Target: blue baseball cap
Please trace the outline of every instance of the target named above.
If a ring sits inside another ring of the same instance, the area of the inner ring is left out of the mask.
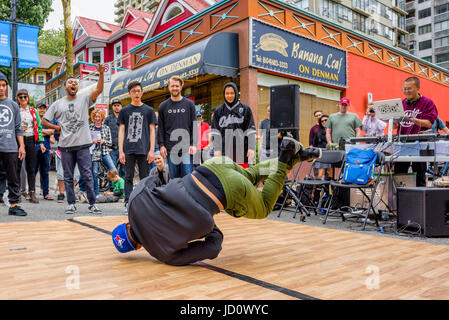
[[[132,244],[128,237],[128,235],[126,229],[126,223],[122,223],[124,224],[119,225],[113,230],[112,235],[112,240],[116,248],[119,252],[124,253],[131,251],[136,250],[136,249]]]
[[[200,111],[196,111],[196,116],[199,117],[197,116],[202,116],[202,112]]]

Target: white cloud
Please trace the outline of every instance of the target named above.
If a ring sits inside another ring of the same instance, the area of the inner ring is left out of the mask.
[[[114,12],[116,8],[114,6],[114,1],[110,0],[71,0],[71,13],[72,23],[76,16],[80,16],[110,23],[114,23],[115,16]],[[44,26],[44,29],[57,29],[64,26],[61,22],[63,19],[63,10],[61,0],[53,0],[52,7],[54,11],[50,13],[47,21]]]

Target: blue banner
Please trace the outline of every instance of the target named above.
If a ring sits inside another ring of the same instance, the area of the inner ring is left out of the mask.
[[[36,68],[39,66],[38,45],[38,37],[39,27],[26,25],[18,24],[17,35],[17,41],[18,55],[19,61],[18,68]]]
[[[347,87],[347,58],[346,51],[331,46],[302,36],[286,30],[252,19],[251,28],[252,31],[250,35],[252,43],[250,50],[250,65],[258,68],[276,72],[331,85],[339,87]]]
[[[0,21],[0,66],[5,66],[10,67],[12,58],[11,53],[10,37],[11,33],[11,23],[9,22]]]

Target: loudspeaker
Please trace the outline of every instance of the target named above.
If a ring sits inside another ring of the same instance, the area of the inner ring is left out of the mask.
[[[421,187],[401,188],[400,186],[397,190],[397,228],[403,227],[416,230],[420,229],[422,235],[429,237],[444,237],[449,236],[449,188],[435,188]]]
[[[300,89],[299,84],[288,84],[284,85],[272,86],[270,89],[270,129],[289,130],[299,130],[299,117]]]

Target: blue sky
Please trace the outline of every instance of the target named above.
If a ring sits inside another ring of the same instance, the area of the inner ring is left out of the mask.
[[[76,16],[81,16],[89,18],[95,19],[106,22],[115,23],[114,20],[115,16],[114,12],[116,8],[114,6],[115,0],[71,0],[71,13],[72,23]],[[54,11],[50,13],[47,21],[44,26],[44,30],[51,29],[57,29],[64,26],[60,22],[63,18],[62,9],[62,5],[61,0],[53,0],[52,7]]]

